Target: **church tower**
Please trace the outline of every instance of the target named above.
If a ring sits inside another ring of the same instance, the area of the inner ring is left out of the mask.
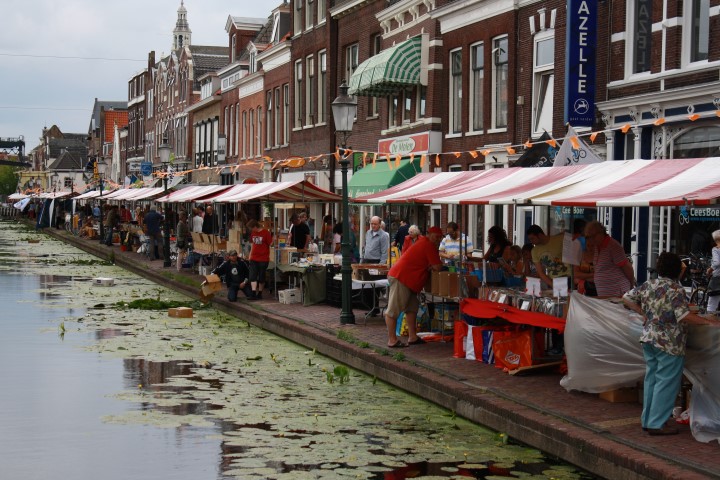
[[[191,44],[191,31],[187,19],[187,11],[184,6],[184,0],[181,0],[181,5],[177,11],[178,15],[176,25],[173,31],[173,50],[179,49]]]

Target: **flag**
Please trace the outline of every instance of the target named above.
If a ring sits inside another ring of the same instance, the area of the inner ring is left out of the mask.
[[[603,162],[602,160],[576,133],[572,126],[568,125],[568,130],[562,144],[555,157],[553,167],[561,166],[580,165]]]
[[[549,145],[546,141],[551,139],[550,135],[545,131],[542,136],[537,140],[532,142],[531,146],[527,149],[513,165],[516,167],[547,167],[552,166],[557,150]]]

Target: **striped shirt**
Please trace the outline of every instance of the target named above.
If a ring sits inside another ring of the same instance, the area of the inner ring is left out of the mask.
[[[598,296],[608,296],[621,297],[632,288],[632,284],[622,271],[622,267],[629,262],[623,248],[617,241],[607,234],[605,238],[595,250],[594,261],[594,282],[596,286]]]

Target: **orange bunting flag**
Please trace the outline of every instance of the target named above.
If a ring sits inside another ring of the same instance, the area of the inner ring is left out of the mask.
[[[367,158],[368,152],[364,152],[362,158],[363,169],[366,166],[367,162]]]
[[[461,157],[461,153],[459,152],[454,152],[454,156],[457,158],[460,158]]]
[[[557,148],[557,143],[555,139],[551,138],[550,140],[545,141],[545,143],[546,143],[554,148]]]
[[[438,167],[440,166],[440,155],[438,154],[436,154],[435,162]]]
[[[339,149],[335,149],[337,150],[333,154],[337,162],[338,161],[340,160],[340,154]]]
[[[373,168],[375,168],[376,162],[378,155],[378,153],[373,153],[373,157],[372,164]]]
[[[470,154],[472,158],[476,159],[478,156],[478,155],[477,151],[474,150],[472,151],[467,152]]]
[[[422,153],[420,163],[420,167],[421,169],[424,168],[426,161],[426,155]]]
[[[401,166],[401,159],[402,157],[399,153],[395,158],[395,167],[398,168]]]
[[[484,157],[487,157],[491,152],[491,150],[489,149],[485,149],[480,152]]]
[[[631,126],[630,124],[625,124],[621,129],[622,133],[626,133],[625,134],[630,130]]]
[[[414,161],[414,157],[415,155],[411,153],[410,156],[410,163],[412,164]]]
[[[516,152],[516,150],[510,146],[508,146],[507,145],[506,150],[509,155],[514,155]]]
[[[391,159],[389,154],[387,155],[386,156],[386,162],[388,166],[388,169],[391,170],[393,169],[393,163],[394,163]]]
[[[700,115],[696,113],[689,115],[688,118],[689,119],[694,122],[695,121],[700,118]]]
[[[596,138],[599,133],[600,132],[592,132],[589,138],[590,138],[591,142],[594,143]]]
[[[717,110],[716,112],[716,116],[720,117],[720,110]]]
[[[578,150],[580,150],[580,144],[577,137],[576,136],[572,136],[571,138],[570,136],[570,141],[573,148],[573,149]]]
[[[531,148],[533,144],[530,140],[529,138],[523,145],[527,148]]]
[[[665,123],[665,118],[658,118],[653,123],[655,126],[659,126]]]

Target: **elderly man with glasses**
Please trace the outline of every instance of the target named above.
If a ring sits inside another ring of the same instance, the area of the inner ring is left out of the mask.
[[[390,242],[388,233],[381,229],[381,219],[377,216],[373,216],[370,221],[370,229],[366,232],[363,257],[361,263],[372,264],[387,264],[389,246]]]

